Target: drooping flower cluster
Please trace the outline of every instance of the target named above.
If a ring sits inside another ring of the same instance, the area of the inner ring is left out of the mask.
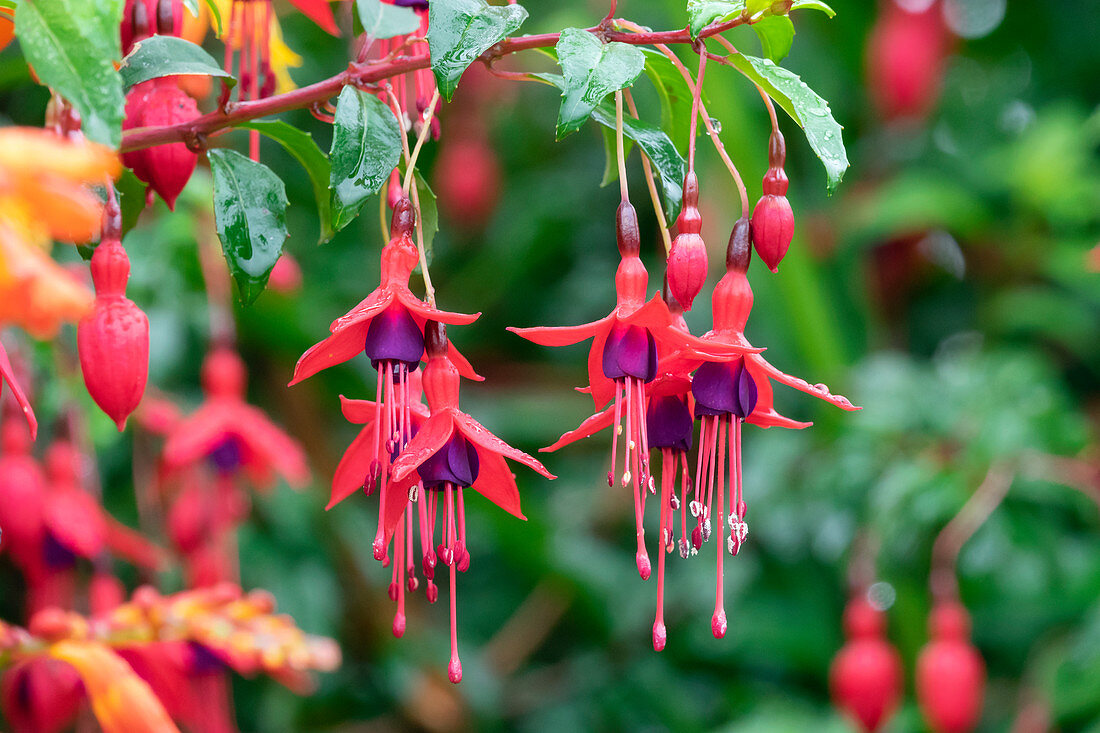
[[[646,304],[647,276],[638,254],[637,222],[630,204],[624,200],[619,209],[617,230],[621,262],[616,276],[617,308],[608,318],[580,327],[510,329],[539,344],[558,346],[595,336],[589,360],[589,391],[598,409],[613,402],[544,450],[554,450],[613,425],[610,483],[613,487],[618,473],[618,441],[625,428],[625,454],[620,486],[633,488],[637,542],[636,559],[640,577],[649,579],[651,567],[644,537],[645,494],[657,492],[650,465],[650,450],[661,450],[662,474],[658,514],[658,600],[653,632],[654,649],[663,650],[667,636],[664,620],[664,555],[678,547],[682,557],[697,554],[717,526],[717,576],[712,631],[720,639],[727,629],[723,589],[723,557],[737,554],[747,537],[746,506],[742,483],[741,436],[743,423],[799,428],[810,425],[787,418],[774,411],[770,380],[776,380],[848,410],[857,409],[844,397],[832,395],[824,384],[813,385],[775,369],[743,336],[754,297],[746,276],[753,245],[749,219],[740,219],[734,227],[727,254],[727,271],[712,295],[713,329],[699,339],[689,334],[669,280],[664,301],[658,295]],[[693,478],[688,457],[694,419],[700,424]],[[684,201],[691,205],[698,199],[694,177],[685,182]],[[693,215],[688,213],[686,234],[698,237]],[[696,288],[685,280],[677,287],[693,299]],[[680,511],[680,542],[674,542],[676,511]],[[676,261],[675,268],[690,270],[690,257]],[[676,492],[677,473],[680,477],[680,494]]]
[[[393,635],[401,637],[406,629],[405,592],[419,589],[413,539],[419,531],[421,563],[429,603],[438,599],[434,570],[440,562],[450,570],[451,657],[448,672],[452,683],[461,681],[462,669],[457,648],[456,572],[469,569],[463,490],[471,488],[513,515],[522,518],[518,489],[504,458],[520,461],[548,478],[554,478],[537,460],[507,445],[459,408],[459,378],[481,379],[448,340],[444,324],[471,324],[478,316],[441,311],[413,295],[407,284],[419,258],[412,242],[415,213],[408,198],[399,199],[393,212],[389,242],[382,248],[380,285],[354,309],[331,324],[332,335],[309,349],[297,363],[291,385],[363,353],[378,372],[375,401],[341,399],[346,418],[365,426],[343,456],[334,478],[328,509],[359,490],[379,496],[378,524],[372,548],[375,559],[393,567],[389,593],[397,608],[393,623]],[[425,358],[427,364],[421,376],[419,366]],[[427,399],[426,408],[421,401],[421,391]]]

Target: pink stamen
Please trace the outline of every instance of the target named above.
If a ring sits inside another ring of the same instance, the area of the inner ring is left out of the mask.
[[[466,535],[463,490],[461,487],[456,487],[456,496],[458,527],[458,537],[455,551],[457,556],[458,570],[465,573],[468,570],[470,562],[470,556],[466,544]]]
[[[379,363],[380,382],[383,386],[383,399],[377,403],[376,424],[376,434],[380,432],[387,436],[386,445],[380,445],[376,447],[384,450],[383,469],[380,477],[379,508],[378,526],[373,544],[373,551],[375,559],[384,562],[388,561],[386,551],[384,517],[389,474],[391,441],[388,436],[392,435],[393,429],[392,415],[393,401],[393,393],[392,374],[391,370],[387,369],[384,363]],[[384,425],[378,426],[379,421],[384,421]]]
[[[652,631],[654,649],[659,652],[663,650],[666,644],[667,636],[663,613],[664,609],[664,579],[666,556],[663,545],[659,550],[658,561],[657,596],[657,606],[655,620]],[[662,508],[660,526],[660,534],[662,545],[666,542],[666,535],[669,531],[667,520],[671,518],[669,513],[664,509],[668,504],[670,486],[674,483],[676,458],[671,449],[663,448],[661,452],[662,458],[662,471],[661,494],[660,499]]]
[[[416,575],[414,559],[414,538],[413,515],[409,509],[406,509],[403,519],[405,524],[405,552],[406,580],[409,592],[415,592],[419,584]]]
[[[634,413],[642,411],[634,395],[633,378],[626,377],[627,409],[627,458],[633,471],[633,477],[629,469],[623,476],[623,485],[631,483],[635,509],[637,542],[636,563],[640,577],[644,580],[648,580],[652,571],[652,566],[646,549],[644,537],[644,490],[640,490],[640,447],[636,432],[637,428],[644,432],[644,421],[638,421]]]
[[[717,545],[717,562],[715,608],[712,618],[712,631],[715,638],[723,638],[727,629],[727,621],[724,606],[724,576],[723,565],[725,548],[723,540],[723,535],[725,527],[723,496],[725,492],[725,451],[719,448],[718,455],[718,471],[719,475],[717,505],[718,514],[717,518],[719,534]],[[723,416],[719,420],[719,431],[717,445],[724,447],[727,417]]]
[[[617,386],[615,394],[614,428],[612,434],[612,443],[611,466],[608,476],[608,483],[609,487],[614,487],[614,477],[617,466],[617,447],[619,434],[622,432],[621,417],[621,393]]]
[[[400,576],[404,568],[404,557],[405,545],[404,536],[405,522],[401,521],[397,525],[395,535],[395,559],[393,567],[394,582],[397,587],[397,610],[394,617],[393,626],[393,635],[399,639],[404,633],[406,627],[405,606],[405,586],[403,580]]]
[[[456,591],[456,567],[457,563],[451,562],[449,579],[450,585],[450,615],[451,655],[448,669],[450,681],[456,684],[461,681],[462,675],[461,663],[459,659],[457,645],[457,614]],[[447,523],[446,540],[448,545],[453,545],[456,535],[453,491],[452,484],[445,484],[447,511]]]

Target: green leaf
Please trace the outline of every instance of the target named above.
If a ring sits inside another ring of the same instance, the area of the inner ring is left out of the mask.
[[[218,3],[214,0],[205,0],[208,10],[210,11],[215,22],[215,30],[217,35],[220,36],[223,34],[223,23]]]
[[[792,3],[791,10],[802,9],[814,9],[825,13],[830,19],[836,16],[836,12],[829,5],[819,0],[796,0]]]
[[[689,0],[687,6],[690,33],[693,39],[707,26],[717,21],[723,21],[730,20],[746,11],[746,0]]]
[[[762,18],[751,26],[758,37],[765,57],[777,63],[781,62],[789,53],[792,45],[795,32],[792,21],[785,15],[770,15]]]
[[[842,138],[842,128],[833,117],[828,103],[814,92],[795,74],[767,60],[743,54],[735,54],[730,57],[731,64],[766,91],[771,98],[777,103],[802,127],[811,147],[825,166],[829,193],[835,191],[849,165]]]
[[[386,39],[415,32],[419,29],[420,21],[415,11],[409,7],[404,7],[382,3],[381,0],[356,0],[356,8],[360,22],[366,35],[374,39]]]
[[[335,231],[343,229],[357,215],[365,200],[380,189],[399,162],[402,150],[401,137],[403,133],[394,114],[383,102],[373,95],[348,86],[339,95],[335,116],[333,140],[330,151],[331,169],[329,188],[332,192],[332,220]]]
[[[423,232],[426,260],[430,266],[432,260],[434,235],[439,231],[437,200],[435,194],[421,174],[419,170],[414,170],[415,184],[419,201],[421,217],[421,227]]]
[[[123,60],[119,70],[126,91],[138,84],[155,78],[179,75],[199,75],[223,78],[231,86],[236,83],[235,79],[219,65],[212,56],[199,46],[181,38],[157,34],[137,42],[131,51]]]
[[[24,0],[16,13],[15,31],[26,59],[34,68],[41,82],[68,100],[81,115],[84,134],[90,139],[117,149],[120,143],[124,104],[121,79],[113,64],[121,58],[119,30],[124,0],[35,0]]]
[[[652,49],[640,48],[646,60],[645,71],[657,92],[661,107],[661,127],[673,141],[681,153],[686,153],[688,147],[692,106],[692,92],[684,78],[670,60],[663,54]],[[703,101],[707,102],[705,91]]]
[[[649,123],[630,117],[624,117],[623,122],[624,136],[634,141],[649,158],[655,170],[659,174],[666,215],[670,221],[678,215],[681,203],[683,183],[686,172],[686,162],[664,131]],[[611,129],[615,129],[616,117],[614,106],[609,103],[603,103],[593,111],[592,116],[598,123]]]
[[[282,120],[272,121],[253,121],[240,125],[240,127],[257,131],[281,144],[287,152],[303,166],[309,176],[316,201],[321,229],[319,243],[329,242],[334,234],[331,210],[332,198],[329,189],[331,167],[328,157],[318,146],[310,134],[300,130]]]
[[[183,4],[193,17],[198,17],[199,11],[198,0],[183,0]]]
[[[484,0],[433,0],[429,5],[429,28],[427,38],[430,51],[432,69],[443,98],[450,102],[462,74],[481,54],[517,30],[528,16],[527,10],[517,4],[491,6]]]
[[[237,283],[242,302],[250,304],[262,293],[272,269],[281,255],[287,232],[285,215],[287,204],[284,184],[269,168],[232,150],[216,149],[207,152],[213,177],[215,224],[230,271]]]
[[[580,128],[596,107],[610,93],[631,85],[644,70],[645,58],[641,51],[631,45],[617,42],[603,43],[590,32],[574,28],[562,30],[556,49],[563,74],[562,100],[557,123],[556,135],[559,140]]]
[[[122,235],[125,236],[138,222],[141,213],[146,208],[147,194],[147,186],[135,176],[131,170],[124,168],[122,174],[116,182],[116,188],[122,216]]]

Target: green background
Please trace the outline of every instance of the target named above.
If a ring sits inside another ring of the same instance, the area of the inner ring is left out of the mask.
[[[656,579],[643,584],[634,569],[630,499],[606,486],[607,439],[594,438],[545,457],[554,483],[517,467],[526,524],[474,499],[468,502],[471,570],[459,578],[459,633],[466,678],[458,687],[447,683],[447,594],[434,606],[414,597],[404,640],[390,635],[389,574],[370,555],[376,500],[357,496],[325,513],[331,471],[358,428],[342,421],[337,395],[373,396],[374,373],[364,357],[285,389],[297,357],[378,283],[378,202],[322,247],[312,190],[296,161],[265,140],[262,159],[287,183],[289,250],[301,264],[305,284],[297,294],[266,293],[237,312],[240,348],[250,370],[249,396],[306,445],[316,480],[308,490],[258,496],[241,540],[243,585],[268,588],[307,631],[337,637],[345,654],[341,670],[320,677],[317,694],[299,699],[269,680],[238,680],[233,687],[241,729],[365,731],[396,729],[847,731],[828,701],[828,663],[843,643],[841,624],[849,549],[857,530],[876,534],[891,637],[906,662],[906,699],[887,731],[923,731],[912,686],[914,661],[926,638],[930,544],[996,461],[1019,471],[1008,498],[966,546],[958,562],[961,589],[990,678],[981,730],[1008,730],[1024,700],[1038,699],[1061,730],[1100,730],[1100,488],[1092,475],[1093,499],[1058,483],[1036,453],[1079,454],[1094,461],[1100,367],[1100,277],[1085,266],[1100,223],[1097,8],[1088,0],[1008,4],[1002,20],[981,37],[959,40],[946,66],[940,103],[922,124],[886,125],[873,111],[865,78],[866,37],[879,10],[865,0],[836,0],[837,18],[803,10],[787,65],[828,101],[844,131],[852,166],[837,194],[826,197],[824,172],[795,125],[781,113],[797,236],[777,276],[755,260],[749,270],[757,301],[747,334],[777,367],[847,395],[864,411],[847,414],[780,386],[775,393],[780,412],[817,423],[808,431],[746,429],[744,444],[750,542],[726,567],[728,637],[712,639],[713,543],[689,562],[669,556],[666,604],[669,642],[660,655],[650,645]],[[437,151],[465,124],[488,135],[502,170],[499,200],[487,225],[474,231],[442,210],[431,269],[441,308],[484,314],[450,335],[488,381],[462,387],[465,409],[515,446],[533,452],[585,418],[591,401],[570,389],[585,380],[585,346],[544,350],[505,332],[505,326],[578,324],[605,315],[613,303],[615,185],[599,188],[606,160],[596,124],[555,144],[558,92],[549,86],[493,80],[487,102],[463,106],[463,85],[442,115],[443,138],[421,157],[430,182]],[[128,294],[148,313],[152,330],[150,384],[194,407],[208,324],[195,241],[213,238],[208,171],[200,167],[174,215],[158,202],[124,241],[134,266]],[[705,82],[709,108],[756,201],[766,163],[768,124],[758,93],[734,70],[711,65]],[[135,524],[131,459],[150,460],[150,446],[114,432],[70,370],[38,389],[47,440],[51,416],[73,399],[88,407],[110,509]],[[732,182],[705,137],[699,143],[704,236],[711,252],[711,278],[687,320],[698,334],[709,326],[709,295],[739,203]],[[48,94],[30,81],[17,44],[0,55],[0,118],[40,126]],[[348,49],[297,15],[284,16],[287,43],[307,58],[293,77],[302,85],[344,69]],[[604,4],[544,0],[530,5],[526,34],[593,25],[606,11]],[[622,0],[618,14],[654,28],[675,28],[687,22],[680,2]],[[659,245],[636,151],[629,161],[631,189],[642,218],[646,264],[660,274]],[[328,147],[332,129],[302,111],[283,116]],[[0,602],[6,619],[18,619],[17,578],[5,567]],[[644,77],[635,85],[643,117],[657,121],[657,102]],[[528,51],[507,67],[551,71],[550,60]],[[747,29],[728,36],[749,54],[760,52],[756,38]],[[996,15],[1005,0],[972,0],[959,6]],[[54,371],[55,351],[36,346],[41,368]],[[243,133],[218,139],[245,149]],[[179,573],[169,573],[161,586],[178,588]]]

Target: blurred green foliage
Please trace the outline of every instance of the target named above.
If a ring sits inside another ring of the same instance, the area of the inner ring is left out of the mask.
[[[634,572],[629,500],[605,484],[606,441],[596,437],[546,458],[555,483],[517,469],[527,524],[470,500],[471,569],[459,579],[459,625],[466,679],[457,688],[446,683],[446,608],[413,599],[405,639],[390,636],[389,573],[369,557],[376,501],[355,497],[324,513],[331,470],[358,428],[342,422],[337,397],[373,395],[374,374],[364,358],[323,373],[290,391],[284,387],[297,356],[378,282],[378,200],[329,243],[319,247],[313,189],[296,161],[275,143],[264,141],[263,158],[287,183],[289,250],[301,263],[305,286],[296,294],[267,293],[237,312],[240,347],[250,369],[250,396],[307,445],[316,485],[300,495],[283,488],[258,500],[241,540],[243,584],[269,588],[303,628],[340,639],[346,663],[309,698],[296,698],[270,681],[239,681],[234,690],[243,731],[410,729],[847,731],[828,701],[827,669],[839,646],[849,548],[860,529],[879,537],[878,576],[893,589],[889,634],[907,662],[907,700],[888,730],[923,731],[912,691],[912,666],[925,637],[931,541],[996,462],[1018,472],[1009,496],[961,553],[958,575],[990,677],[982,730],[1007,730],[1025,695],[1039,698],[1061,730],[1100,730],[1100,527],[1094,471],[1091,498],[1059,484],[1049,454],[1094,460],[1100,353],[1100,276],[1086,267],[1086,252],[1100,240],[1100,116],[1095,107],[1100,47],[1087,29],[1096,12],[1089,0],[1064,0],[1053,13],[1014,3],[987,36],[960,41],[948,65],[940,103],[923,125],[885,126],[872,112],[864,79],[864,42],[876,11],[872,3],[836,0],[837,18],[798,14],[794,49],[784,63],[827,99],[842,125],[852,167],[838,193],[826,198],[820,165],[791,121],[783,119],[797,237],[777,276],[751,265],[756,304],[748,335],[778,367],[848,395],[864,411],[844,414],[780,387],[778,409],[817,424],[804,432],[746,429],[744,466],[751,541],[725,569],[730,632],[722,642],[709,634],[715,546],[690,561],[668,558],[668,648],[658,655],[649,647],[655,589]],[[555,144],[558,93],[549,87],[494,81],[472,124],[491,139],[503,172],[499,202],[483,231],[470,231],[442,204],[431,269],[441,307],[484,313],[478,322],[451,334],[488,381],[464,386],[465,409],[521,449],[535,451],[587,416],[588,399],[570,390],[584,379],[585,348],[539,349],[507,333],[504,326],[577,324],[605,314],[613,300],[615,186],[600,189],[605,153],[596,124]],[[209,174],[199,170],[173,215],[159,203],[144,214],[125,242],[134,265],[129,294],[149,315],[152,332],[150,384],[194,407],[208,324],[195,243],[214,237]],[[95,410],[62,353],[39,344],[40,412],[48,420],[73,399],[85,407],[99,453],[107,504],[123,519],[134,523],[131,441]],[[766,164],[768,119],[756,91],[731,69],[712,65],[705,82],[709,107],[755,201]],[[738,204],[733,182],[701,138],[702,206],[714,282]],[[0,113],[14,123],[41,125],[47,94],[30,81],[17,48],[0,55]],[[306,61],[294,75],[302,85],[345,68],[347,49],[298,16],[286,15],[283,31]],[[553,1],[529,5],[528,33],[592,25],[607,11],[602,3]],[[654,28],[682,27],[687,20],[679,0],[624,1],[618,13]],[[635,152],[629,182],[643,219],[650,273],[660,273],[659,242]],[[331,129],[301,111],[283,116],[328,147]],[[644,118],[657,122],[661,102],[642,79],[635,93]],[[443,115],[443,139],[469,110],[461,87]],[[706,289],[687,320],[697,333],[710,325]],[[509,68],[549,70],[545,57],[526,53]],[[752,54],[760,48],[751,30],[729,36]],[[421,156],[431,182],[436,145]],[[218,141],[243,144],[239,132]]]

